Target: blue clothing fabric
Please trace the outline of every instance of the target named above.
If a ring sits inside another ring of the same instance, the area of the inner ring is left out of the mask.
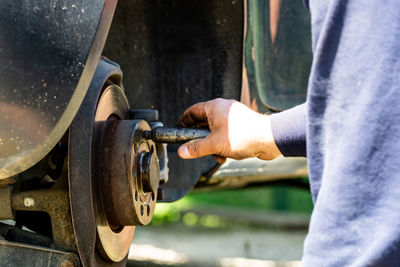
[[[303,104],[285,111],[281,113],[271,115],[271,122],[272,133],[274,137],[274,140],[279,149],[281,153],[287,157],[306,156],[306,104]]]
[[[304,246],[302,266],[400,266],[400,66],[400,0],[377,1],[373,0],[311,0],[306,2],[311,14],[313,53],[313,62],[309,80],[306,113],[306,142],[311,190],[314,202],[314,208],[307,237]],[[287,152],[286,144],[302,142],[294,140],[294,136],[300,138],[304,134],[304,129],[297,127],[303,133],[293,134],[297,129],[287,123],[286,115],[293,119],[293,114],[288,111],[274,115],[271,121],[274,136],[278,141],[278,147]],[[288,128],[289,137],[285,136],[284,126]],[[280,120],[287,126],[281,125],[277,128]],[[305,115],[299,113],[299,119]]]

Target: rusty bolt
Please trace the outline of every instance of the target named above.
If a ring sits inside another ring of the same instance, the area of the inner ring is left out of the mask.
[[[144,193],[145,192],[157,192],[157,191],[159,184],[160,177],[159,172],[160,174],[159,162],[158,158],[156,154],[147,152],[143,152],[140,156],[139,167],[140,173],[140,177],[142,184]]]

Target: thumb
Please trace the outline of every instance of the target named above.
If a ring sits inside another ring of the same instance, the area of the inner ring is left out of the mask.
[[[196,139],[188,142],[180,146],[177,151],[179,156],[184,159],[191,159],[201,157],[207,155],[212,154],[211,150],[211,146],[209,141],[208,138],[202,138],[200,139]]]

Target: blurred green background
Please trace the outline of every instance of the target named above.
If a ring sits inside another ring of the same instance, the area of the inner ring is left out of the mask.
[[[151,224],[155,226],[171,223],[181,222],[189,226],[219,227],[224,225],[224,218],[232,219],[229,215],[236,214],[238,218],[249,217],[258,217],[254,215],[287,214],[292,214],[301,215],[306,218],[311,214],[313,206],[311,196],[309,191],[304,189],[287,186],[278,186],[274,185],[270,186],[255,187],[240,189],[213,191],[194,191],[179,201],[172,203],[161,203],[157,204],[154,216]]]
[[[210,267],[233,266],[237,267],[250,266],[301,266],[300,260],[302,255],[304,239],[306,235],[310,217],[313,206],[311,196],[306,184],[303,188],[284,185],[280,183],[270,183],[266,186],[259,186],[232,190],[210,191],[194,191],[179,201],[172,203],[158,203],[150,227],[137,228],[129,259],[128,266],[137,266]],[[301,180],[307,183],[307,178]]]

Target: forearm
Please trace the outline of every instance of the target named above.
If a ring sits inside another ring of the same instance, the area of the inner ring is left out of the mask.
[[[188,108],[181,117],[179,124],[184,127],[202,126],[207,125],[211,132],[209,136],[205,138],[193,140],[180,146],[178,150],[178,155],[182,158],[188,159],[200,157],[211,154],[226,158],[241,159],[252,157],[257,157],[264,160],[271,160],[283,154],[285,156],[305,156],[305,104],[286,111],[270,116],[263,115],[252,110],[235,100],[216,99],[196,104]]]
[[[306,103],[303,104],[282,112],[271,115],[270,121],[272,134],[274,139],[275,143],[279,149],[282,154],[287,157],[294,156],[306,156]]]

